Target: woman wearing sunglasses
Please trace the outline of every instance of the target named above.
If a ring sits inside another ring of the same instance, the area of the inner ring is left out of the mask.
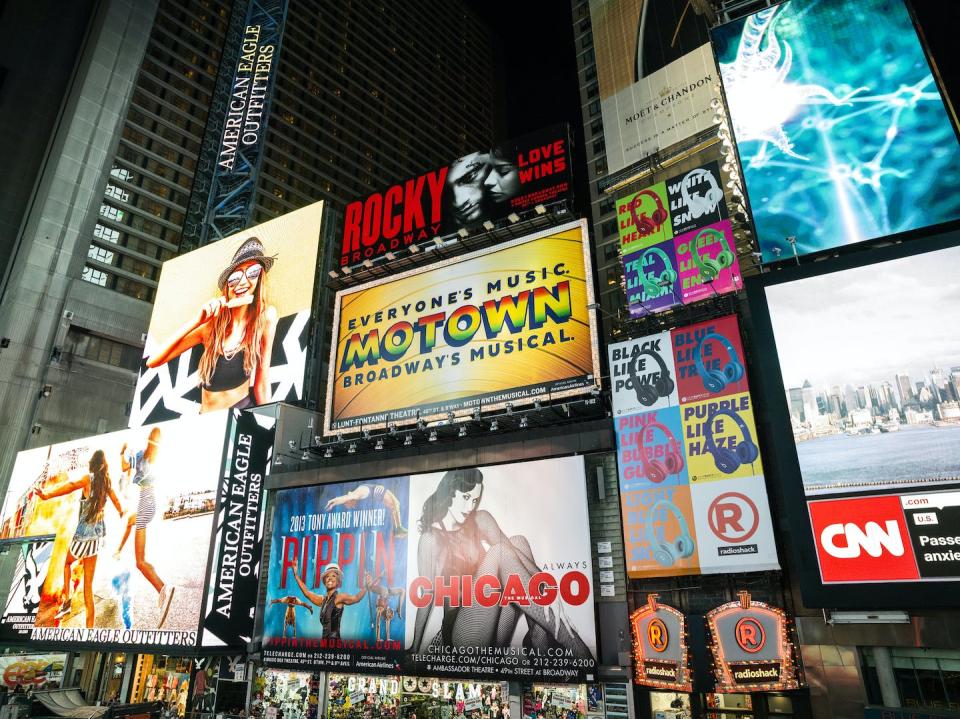
[[[255,237],[245,241],[235,253],[230,263],[219,276],[218,285],[221,295],[202,304],[193,319],[181,327],[172,338],[147,359],[147,366],[153,368],[170,361],[198,344],[204,346],[198,367],[201,390],[201,413],[226,408],[245,408],[269,402],[269,371],[272,347],[277,321],[277,311],[266,299],[266,275],[277,258],[265,255],[262,243]]]

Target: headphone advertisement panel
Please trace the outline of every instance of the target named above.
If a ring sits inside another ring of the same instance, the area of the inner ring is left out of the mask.
[[[290,489],[278,492],[271,543],[264,622],[264,660],[268,665],[352,672],[376,671],[426,676],[452,676],[468,667],[472,676],[504,679],[535,674],[558,682],[581,681],[594,672],[596,652],[591,558],[582,457],[568,457],[530,462]]]
[[[599,383],[595,314],[587,307],[594,301],[585,221],[577,221],[517,240],[337,293],[331,349],[324,431],[328,435],[344,429],[367,429],[446,417],[450,413],[465,415],[477,408],[490,409],[508,402],[516,404],[587,393]]]
[[[777,569],[778,564],[753,413],[736,316],[732,315],[609,346],[620,485],[628,577],[666,576]]]
[[[742,283],[733,232],[723,191],[719,163],[714,161],[617,199],[618,227],[628,309],[633,318],[741,289]]]

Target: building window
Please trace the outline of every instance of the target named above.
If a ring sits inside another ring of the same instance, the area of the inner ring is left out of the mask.
[[[106,273],[88,266],[85,266],[82,272],[82,280],[86,281],[99,286],[104,287],[106,286],[107,277]]]
[[[129,370],[138,373],[143,350],[136,346],[99,336],[77,326],[71,326],[68,331],[66,341],[67,349],[73,356]]]

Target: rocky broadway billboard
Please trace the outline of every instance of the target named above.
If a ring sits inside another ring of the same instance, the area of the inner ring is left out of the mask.
[[[475,227],[486,221],[493,221],[572,196],[572,178],[569,133],[567,125],[557,125],[487,148],[477,150],[455,160],[448,165],[348,204],[345,213],[340,262],[341,266],[352,265],[430,241],[435,237],[452,234],[462,228]]]
[[[249,607],[255,602],[262,540],[262,484],[272,448],[272,428],[247,413],[220,411],[28,450],[18,454],[0,520],[0,538],[26,540],[15,544],[20,551],[0,629],[0,637],[7,641],[67,644],[164,647],[241,646],[253,627]],[[211,596],[203,612],[208,573]],[[211,536],[214,532],[215,557],[210,561]]]
[[[310,666],[333,671],[374,671],[426,676],[453,676],[465,672],[479,678],[537,677],[558,682],[583,680],[594,671],[596,652],[591,558],[583,461],[580,457],[563,458],[283,490],[277,494],[271,539],[264,621],[264,659],[267,664],[290,667]]]
[[[477,252],[338,292],[336,300],[331,346],[324,433],[444,418],[449,414],[468,415],[476,408],[493,409],[509,402],[518,405],[546,399],[587,393],[599,384],[595,313],[589,307],[594,301],[586,222],[577,221]]]

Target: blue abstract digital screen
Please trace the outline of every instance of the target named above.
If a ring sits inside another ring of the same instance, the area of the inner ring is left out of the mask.
[[[792,0],[719,27],[712,32],[733,129],[764,263],[792,257],[794,250],[787,238],[796,237],[796,252],[802,255],[937,224],[960,217],[960,153],[955,132],[903,0]]]

